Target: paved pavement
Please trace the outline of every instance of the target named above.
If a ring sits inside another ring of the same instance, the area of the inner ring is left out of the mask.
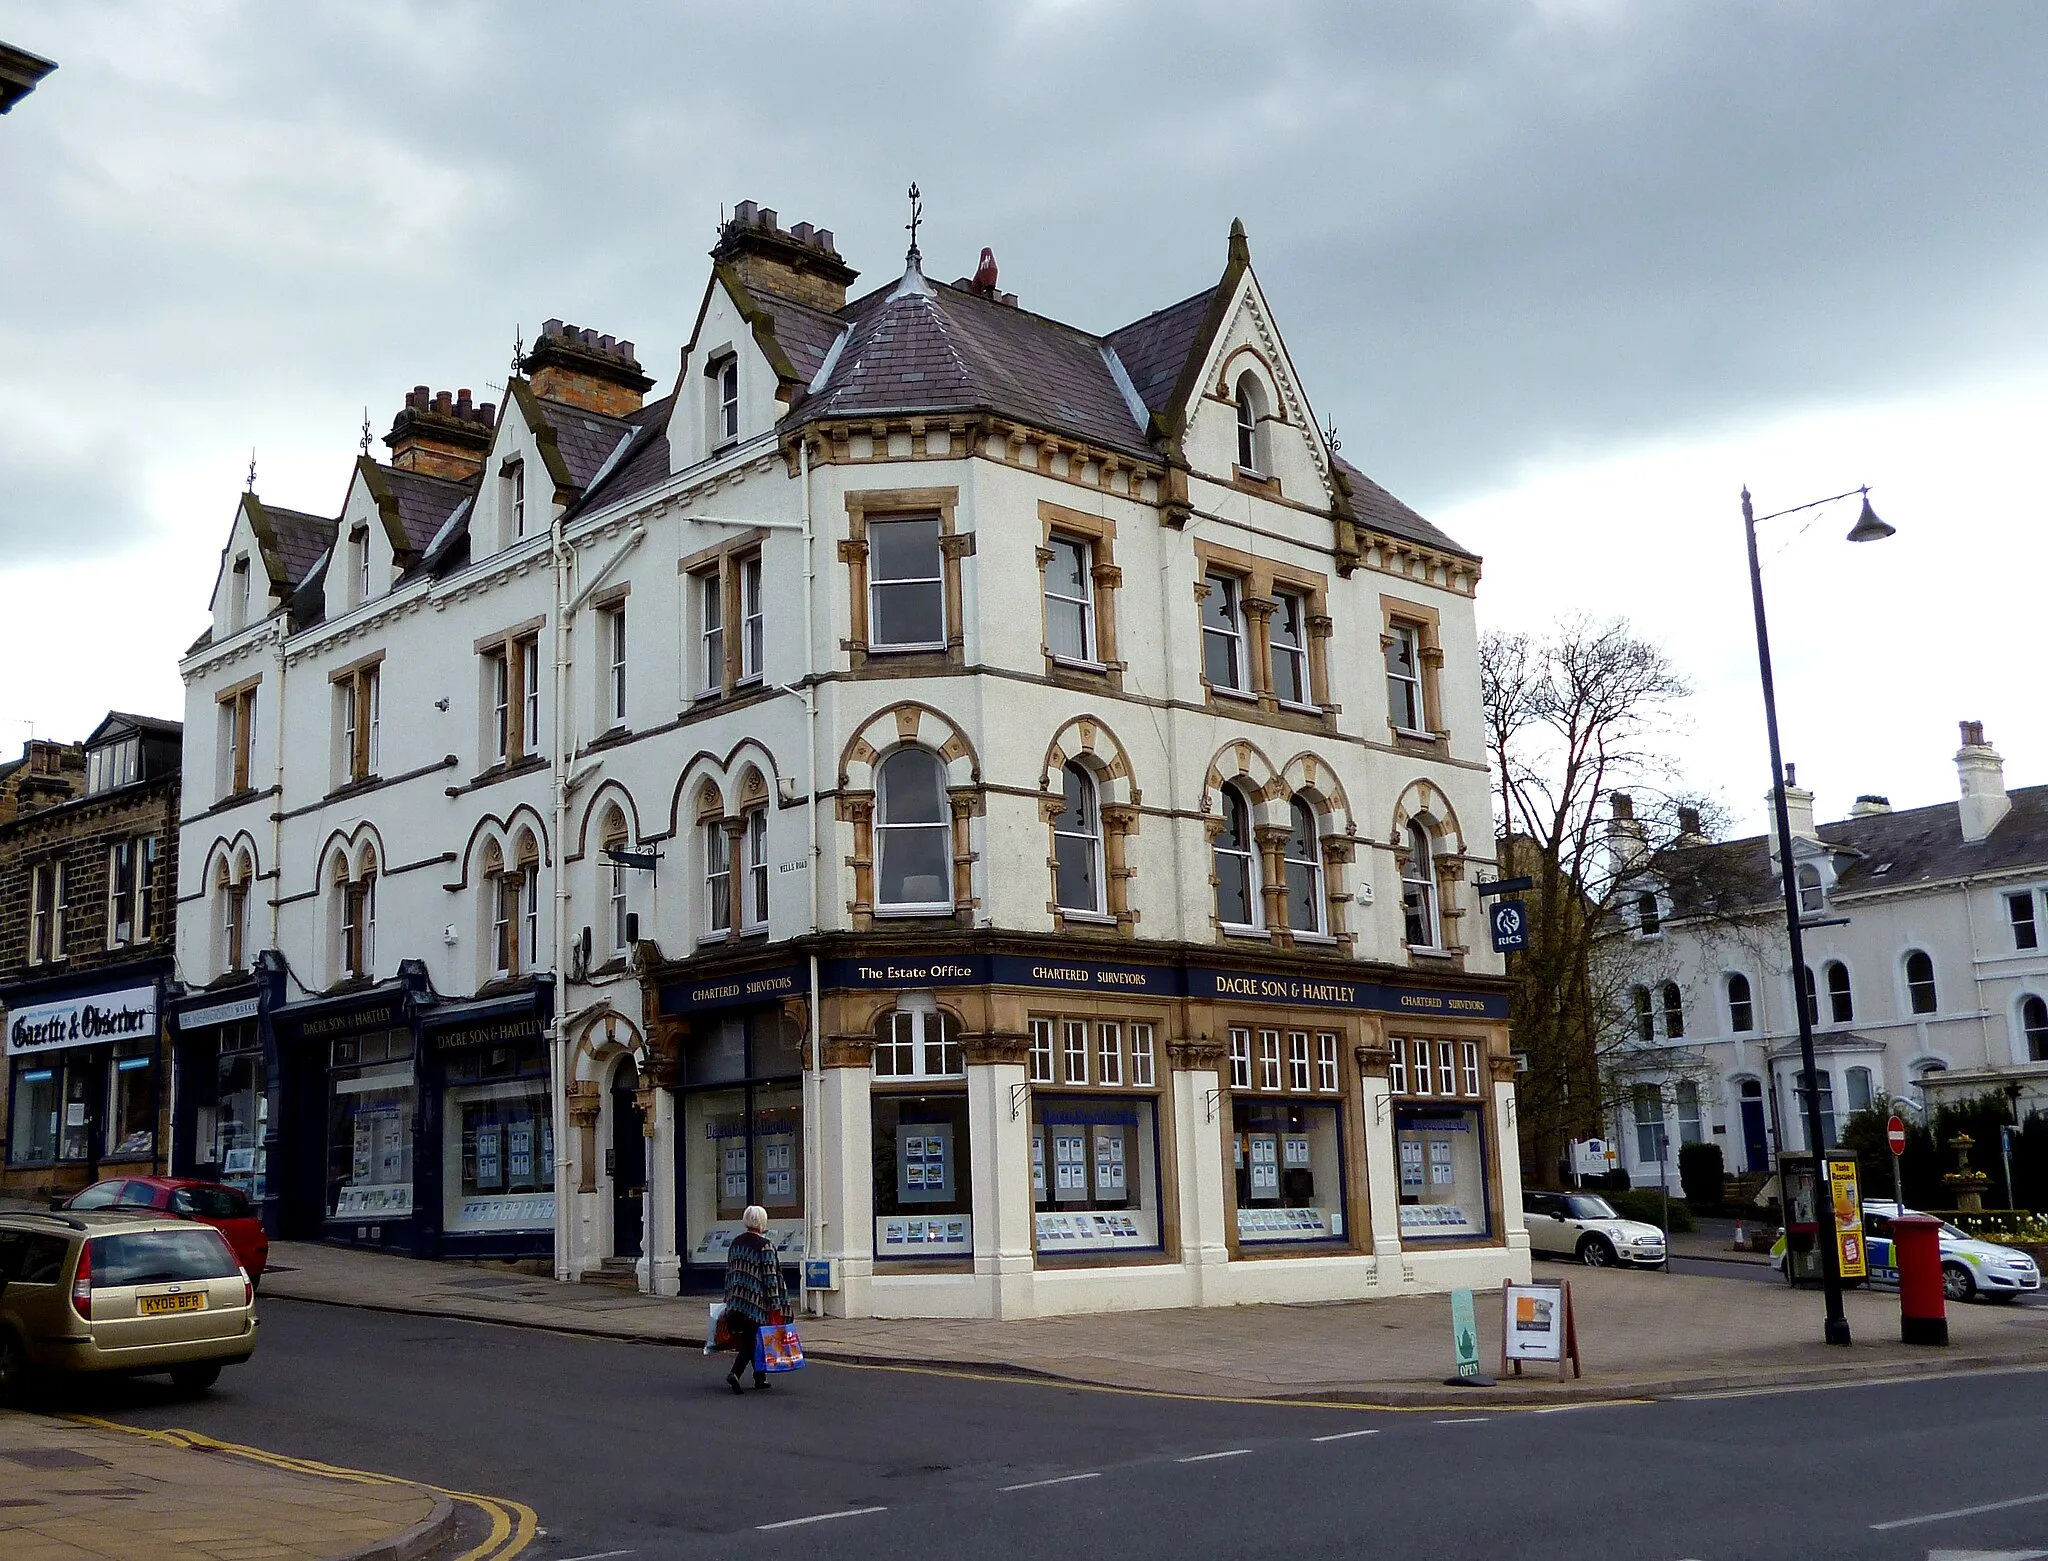
[[[411,1561],[456,1533],[455,1505],[446,1497],[406,1481],[317,1474],[267,1456],[227,1453],[203,1439],[0,1410],[0,1553],[10,1561],[145,1561],[372,1561]]]
[[[1126,1312],[1016,1321],[811,1319],[800,1324],[807,1351],[816,1359],[872,1365],[940,1367],[1199,1396],[1417,1406],[1466,1403],[1475,1393],[1442,1385],[1453,1366],[1447,1298],[1435,1296],[1307,1305]],[[1524,1376],[1490,1392],[1503,1402],[1549,1403],[2048,1362],[2048,1310],[1976,1304],[1950,1308],[1951,1346],[1944,1351],[1898,1343],[1898,1302],[1892,1293],[1851,1291],[1845,1299],[1856,1345],[1845,1351],[1822,1345],[1820,1295],[1732,1276],[1592,1270],[1540,1261],[1536,1276],[1570,1281],[1586,1375],[1573,1383]],[[484,1266],[421,1261],[309,1244],[277,1243],[263,1294],[696,1348],[703,1338],[706,1298],[652,1298],[597,1285],[568,1285]],[[1481,1360],[1498,1359],[1501,1307],[1480,1296]]]

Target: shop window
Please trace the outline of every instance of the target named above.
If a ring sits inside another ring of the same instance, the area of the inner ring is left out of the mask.
[[[554,1138],[545,1044],[537,1037],[513,1042],[451,1048],[441,1054],[446,1087],[443,1099],[443,1228],[451,1232],[551,1230],[554,1216]]]
[[[1055,660],[1086,665],[1098,664],[1094,619],[1092,548],[1087,541],[1055,534],[1047,543],[1051,556],[1045,567],[1044,597],[1048,649]]]
[[[1240,1246],[1342,1239],[1345,1235],[1344,1174],[1340,1109],[1336,1104],[1238,1098],[1232,1104],[1233,1156],[1237,1198],[1236,1224]]]
[[[269,1105],[264,1066],[253,1019],[221,1028],[215,1071],[215,1105],[197,1108],[194,1150],[203,1158],[209,1156],[216,1180],[239,1189],[254,1201],[262,1201],[267,1191],[267,1150],[264,1143]]]
[[[1203,673],[1212,689],[1249,693],[1242,581],[1237,575],[1213,571],[1204,577],[1205,591],[1201,606]]]
[[[874,1248],[877,1259],[965,1256],[973,1252],[971,1165],[968,1103],[964,1092],[920,1095],[878,1094],[872,1100],[875,1229]]]
[[[1259,1035],[1259,1089],[1275,1092],[1281,1088],[1281,1039],[1278,1030],[1260,1030]]]
[[[1411,821],[1407,828],[1407,854],[1402,866],[1402,903],[1405,939],[1410,948],[1434,951],[1440,946],[1441,934],[1433,847],[1427,828],[1419,821]]]
[[[884,1014],[878,1022],[873,1069],[877,1078],[964,1078],[964,1060],[957,1019],[932,1004],[908,998],[896,1009]],[[1082,1041],[1082,1067],[1086,1069],[1085,1028]]]
[[[1237,785],[1226,783],[1220,790],[1221,826],[1216,835],[1213,851],[1218,919],[1225,929],[1242,932],[1258,930],[1261,918],[1261,897],[1259,881],[1259,858],[1252,830],[1250,806]]]
[[[1232,1027],[1228,1033],[1228,1055],[1232,1088],[1236,1090],[1249,1090],[1252,1086],[1251,1033],[1248,1029]]]
[[[118,1053],[109,1060],[108,1111],[104,1151],[110,1158],[138,1158],[152,1156],[156,1147],[158,1114],[158,1093],[155,1057],[140,1051],[124,1055]]]
[[[1906,956],[1904,965],[1911,1010],[1915,1014],[1931,1014],[1937,1012],[1938,1000],[1934,968],[1930,956],[1920,950],[1912,950]]]
[[[787,1075],[789,1064],[779,1043],[759,1044],[781,1030],[780,1016],[772,1012],[722,1021],[721,1028],[754,1036],[742,1074],[779,1074],[730,1088],[689,1092],[683,1097],[684,1197],[688,1261],[705,1267],[721,1264],[750,1204],[759,1204],[770,1217],[767,1234],[784,1262],[796,1263],[803,1254],[805,1182],[801,1081]]]
[[[1130,1047],[1131,1081],[1135,1087],[1150,1088],[1155,1085],[1155,1047],[1154,1028],[1151,1024],[1135,1023],[1130,1026]],[[2048,1028],[2048,1016],[2044,1016],[2044,1028]]]
[[[64,1132],[65,1099],[65,1058],[60,1057],[14,1059],[8,1152],[11,1164],[46,1163],[57,1160]]]
[[[1033,1017],[1029,1021],[1028,1077],[1030,1082],[1037,1084],[1054,1082],[1054,1021],[1048,1018]]]
[[[1731,972],[1726,979],[1726,992],[1731,1032],[1748,1033],[1755,1029],[1754,1009],[1751,985],[1746,975]]]
[[[1481,1112],[1477,1108],[1433,1106],[1396,1108],[1394,1121],[1399,1183],[1399,1218],[1402,1242],[1438,1239],[1465,1240],[1486,1237],[1490,1231]]]
[[[339,1038],[332,1043],[329,1094],[328,1218],[337,1220],[407,1218],[413,1213],[416,1083],[411,1035],[403,1029]]]
[[[1315,812],[1305,798],[1296,796],[1290,805],[1290,830],[1284,850],[1289,928],[1298,935],[1319,936],[1325,932],[1324,910],[1323,867]]]
[[[877,774],[876,854],[878,859],[877,909],[884,912],[939,913],[951,911],[951,833],[944,768],[937,755],[921,748],[902,748],[885,758]]]
[[[1063,808],[1053,824],[1055,860],[1056,904],[1065,911],[1094,915],[1103,914],[1103,847],[1098,792],[1093,776],[1077,762],[1069,762],[1062,768]]]
[[[1274,594],[1275,609],[1270,620],[1268,635],[1272,664],[1272,693],[1282,705],[1306,708],[1312,705],[1308,633],[1309,604],[1301,592],[1281,590]]]
[[[1062,1056],[1065,1082],[1070,1085],[1086,1085],[1089,1081],[1089,1046],[1088,1025],[1085,1020],[1066,1020],[1062,1027]]]
[[[1833,1022],[1839,1024],[1851,1023],[1854,1018],[1853,995],[1850,976],[1845,964],[1839,961],[1830,961],[1824,969],[1829,992],[1830,1015]]]
[[[1031,1157],[1036,1244],[1040,1257],[1159,1246],[1160,1195],[1155,1102],[1145,1099],[1112,1100],[1035,1095],[1032,1102]]]
[[[1311,1071],[1310,1038],[1307,1032],[1294,1031],[1288,1034],[1288,1088],[1294,1092],[1305,1093],[1311,1089]]]

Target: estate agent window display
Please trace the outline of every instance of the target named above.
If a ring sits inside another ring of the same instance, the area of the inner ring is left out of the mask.
[[[1227,1026],[1228,1141],[1238,1255],[1304,1246],[1349,1249],[1360,1244],[1351,1219],[1349,1169],[1354,1160],[1346,1123],[1346,1033],[1325,1023],[1268,1022]]]
[[[407,1028],[337,1037],[330,1044],[328,1169],[326,1215],[335,1221],[404,1219],[414,1212],[414,1148],[418,1094],[413,1037]]]
[[[1160,1253],[1166,1221],[1162,1201],[1159,1085],[1164,1024],[1119,1014],[1033,1014],[1029,1019],[1028,1081],[1031,1087],[1030,1166],[1036,1249],[1040,1261],[1077,1258],[1099,1261],[1116,1253]]]
[[[1486,1104],[1491,1092],[1491,1071],[1483,1040],[1435,1037],[1390,1037],[1389,1087],[1393,1101],[1400,1236],[1404,1245],[1430,1241],[1469,1242],[1489,1240],[1493,1234]]]
[[[679,1147],[682,1222],[680,1247],[687,1265],[722,1272],[731,1240],[742,1230],[745,1208],[756,1203],[769,1213],[768,1235],[786,1264],[803,1257],[805,1190],[801,1033],[776,1006],[700,1018],[684,1044],[679,1101],[682,1132]]]
[[[970,1259],[973,1251],[970,1133],[962,1029],[959,1017],[940,1008],[929,993],[908,993],[876,1020],[873,1049],[872,1144],[875,1255],[877,1260]]]
[[[538,1035],[510,1042],[446,1047],[441,1054],[445,1086],[443,1113],[443,1229],[451,1233],[550,1229],[554,1216],[554,1160],[553,1122],[545,1042]]]

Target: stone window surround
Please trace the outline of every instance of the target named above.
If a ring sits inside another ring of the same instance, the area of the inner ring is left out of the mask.
[[[1231,484],[1245,491],[1278,498],[1283,490],[1275,473],[1246,466],[1238,460],[1239,386],[1248,374],[1255,380],[1267,406],[1256,413],[1255,453],[1263,454],[1269,467],[1274,465],[1271,446],[1273,425],[1292,427],[1283,409],[1284,399],[1279,393],[1279,378],[1265,353],[1250,343],[1242,343],[1229,354],[1206,398],[1226,409],[1231,420]]]
[[[1041,543],[1035,554],[1039,568],[1041,612],[1046,613],[1045,574],[1053,559],[1051,543],[1055,534],[1085,544],[1089,548],[1095,659],[1091,662],[1077,662],[1053,656],[1049,622],[1043,622],[1045,643],[1041,646],[1046,673],[1056,678],[1077,678],[1101,683],[1121,691],[1127,664],[1119,658],[1116,594],[1122,583],[1122,572],[1115,562],[1116,521],[1105,516],[1093,515],[1041,500],[1038,507],[1042,530]]]
[[[737,805],[729,813],[717,784],[708,778],[700,785],[694,818],[701,840],[703,831],[716,826],[726,836],[727,926],[716,930],[707,925],[695,941],[697,945],[734,944],[763,937],[767,930],[767,922],[751,923],[746,917],[750,873],[747,858],[747,836],[752,817],[770,807],[770,796],[767,784],[759,769],[750,766],[742,777]],[[698,882],[708,881],[708,860],[699,863]]]
[[[348,729],[340,717],[339,702],[353,697],[356,716],[350,752],[336,754],[340,762],[335,768],[336,789],[374,779],[371,735],[372,721],[366,718],[366,712],[380,705],[380,668],[386,653],[380,650],[331,671],[328,680],[336,691],[337,707],[336,742]]]
[[[255,700],[262,679],[258,676],[246,679],[217,691],[215,700],[227,723],[224,729],[221,755],[224,772],[218,793],[221,798],[238,796],[250,790]]]
[[[1217,690],[1202,676],[1206,704],[1212,711],[1254,719],[1291,718],[1331,729],[1341,708],[1329,700],[1328,647],[1334,624],[1328,613],[1328,576],[1197,539],[1193,544],[1197,563],[1195,595],[1198,606],[1208,597],[1207,577],[1213,573],[1235,576],[1241,583],[1240,609],[1243,614],[1250,689],[1242,691]],[[1310,703],[1306,706],[1281,703],[1273,692],[1271,622],[1279,606],[1275,593],[1282,590],[1304,597]]]
[[[612,635],[611,614],[625,615],[631,593],[631,582],[621,582],[605,589],[593,596],[589,604],[594,628],[594,643],[591,657],[597,682],[594,707],[602,713],[605,723],[599,732],[599,736],[626,730],[629,722],[617,711],[613,688]],[[619,666],[627,701],[631,699],[630,638],[627,659]],[[627,634],[632,634],[628,619]]]
[[[539,657],[539,634],[546,624],[545,616],[534,617],[475,639],[474,648],[482,662],[485,679],[481,727],[486,773],[521,763],[539,755],[539,733],[525,732],[525,668],[527,659]],[[492,684],[495,674],[489,663],[503,661],[507,694],[507,725],[504,753],[497,752]]]
[[[1436,752],[1438,744],[1448,740],[1449,732],[1442,713],[1441,674],[1445,654],[1442,649],[1440,615],[1436,609],[1407,599],[1380,595],[1383,624],[1380,642],[1383,654],[1394,645],[1394,628],[1398,623],[1415,633],[1427,736],[1396,727],[1390,705],[1387,718],[1390,735],[1396,745],[1423,752]]]
[[[839,646],[848,653],[850,669],[861,672],[876,657],[891,664],[892,676],[907,663],[936,660],[955,667],[964,666],[964,604],[961,560],[976,553],[975,535],[957,530],[958,487],[938,487],[922,489],[862,490],[847,492],[848,536],[839,543],[838,556],[847,571],[849,633]],[[943,651],[870,649],[868,525],[874,520],[935,518],[939,521],[946,645]]]
[[[970,820],[985,811],[985,791],[977,755],[963,733],[943,714],[915,701],[903,701],[874,713],[848,745],[841,764],[835,811],[838,821],[853,825],[852,849],[845,861],[853,873],[853,896],[846,904],[853,931],[871,931],[876,922],[947,922],[969,927],[979,903],[973,892],[972,874],[976,858],[971,836]],[[876,856],[875,817],[878,799],[875,783],[881,765],[897,748],[919,746],[934,754],[949,774],[946,790],[953,851],[952,913],[898,913],[877,907],[875,897]],[[932,717],[932,732],[924,732],[925,716]],[[882,746],[871,740],[869,733],[888,740]],[[952,773],[965,761],[963,775]],[[857,777],[850,773],[857,764],[861,771]]]
[[[1204,836],[1209,855],[1209,922],[1217,942],[1267,940],[1276,948],[1334,946],[1346,958],[1353,957],[1357,933],[1348,926],[1347,909],[1352,899],[1348,873],[1355,857],[1356,841],[1339,826],[1340,802],[1320,795],[1321,763],[1317,763],[1297,782],[1290,779],[1297,766],[1291,761],[1285,774],[1271,771],[1261,780],[1249,763],[1256,751],[1247,743],[1229,745],[1224,752],[1236,754],[1240,768],[1225,774],[1218,757],[1204,783]],[[1215,841],[1224,827],[1219,788],[1235,782],[1247,802],[1259,875],[1261,923],[1256,929],[1227,927],[1221,922],[1216,903]],[[1321,828],[1318,837],[1323,884],[1324,928],[1318,933],[1294,929],[1288,920],[1285,849],[1292,832],[1291,823],[1260,822],[1267,812],[1285,817],[1297,796],[1306,801]]]
[[[745,631],[741,598],[743,567],[749,561],[761,557],[768,530],[756,527],[679,560],[678,570],[687,582],[684,612],[686,643],[688,647],[685,713],[708,702],[755,689],[764,682],[764,668],[743,676],[743,638]],[[718,688],[688,687],[702,684],[702,585],[715,573],[719,581],[722,672]]]
[[[1131,862],[1131,842],[1140,828],[1139,792],[1132,780],[1127,753],[1109,726],[1089,715],[1063,725],[1049,750],[1041,780],[1040,811],[1047,833],[1048,909],[1056,931],[1113,931],[1121,937],[1134,938],[1140,914],[1131,904],[1131,881],[1137,874]],[[1063,769],[1068,762],[1079,762],[1095,782],[1105,907],[1101,915],[1060,908],[1057,898],[1057,844],[1053,827],[1064,810]],[[1070,731],[1079,739],[1078,751],[1069,752],[1063,740]]]
[[[1465,857],[1454,832],[1433,817],[1419,816],[1415,821],[1420,822],[1435,849],[1432,862],[1437,878],[1437,917],[1442,944],[1435,949],[1409,950],[1411,960],[1419,958],[1427,963],[1445,964],[1461,970],[1469,948],[1461,941],[1460,928],[1465,912],[1455,890],[1464,877]],[[1410,855],[1406,838],[1407,818],[1397,821],[1394,841],[1390,845],[1398,873],[1405,874]]]

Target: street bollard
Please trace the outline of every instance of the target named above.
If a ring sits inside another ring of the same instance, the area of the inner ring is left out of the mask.
[[[1946,1346],[1949,1342],[1940,1250],[1941,1221],[1928,1215],[1900,1214],[1891,1221],[1895,1265],[1899,1275],[1902,1343]]]

